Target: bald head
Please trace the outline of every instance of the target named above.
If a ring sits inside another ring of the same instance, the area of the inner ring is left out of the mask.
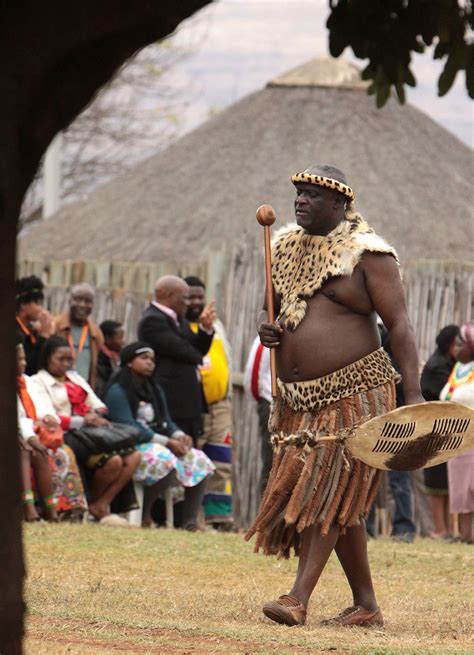
[[[166,275],[157,280],[154,288],[156,301],[161,304],[174,310],[179,317],[183,317],[186,313],[188,307],[189,297],[189,288],[186,282],[180,277],[172,275]]]
[[[184,290],[188,289],[187,283],[181,278],[177,276],[173,275],[165,275],[157,280],[154,287],[156,300],[159,302],[161,302],[167,298],[170,294],[180,290]]]

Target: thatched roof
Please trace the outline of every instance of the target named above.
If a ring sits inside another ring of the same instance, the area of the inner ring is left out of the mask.
[[[131,261],[174,260],[178,263],[198,258],[203,250],[237,242],[247,233],[261,240],[261,230],[255,222],[255,209],[262,203],[273,204],[280,225],[293,219],[294,190],[289,175],[314,163],[330,163],[344,170],[356,194],[356,206],[378,232],[397,247],[402,258],[472,259],[472,150],[417,109],[391,101],[381,110],[376,109],[373,97],[368,97],[352,65],[340,61],[316,60],[274,80],[263,89],[242,99],[157,155],[93,192],[88,199],[66,207],[45,222],[31,229],[21,238],[20,257],[44,259],[97,259]]]

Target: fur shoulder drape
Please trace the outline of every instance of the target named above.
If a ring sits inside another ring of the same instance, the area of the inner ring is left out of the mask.
[[[288,328],[294,330],[304,318],[308,299],[318,291],[329,278],[340,276],[351,276],[365,251],[391,254],[398,261],[397,253],[386,241],[377,235],[360,214],[352,213],[326,236],[309,235],[295,223],[284,226],[274,236],[272,243],[272,275],[274,287],[281,299],[280,318]]]

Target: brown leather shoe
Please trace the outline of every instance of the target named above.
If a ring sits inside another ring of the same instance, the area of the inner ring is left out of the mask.
[[[306,620],[306,609],[302,603],[297,598],[287,595],[282,595],[276,600],[265,604],[262,609],[264,614],[273,621],[290,626],[304,625]]]
[[[327,620],[323,620],[320,624],[328,626],[350,626],[373,627],[381,627],[384,623],[382,614],[379,608],[375,611],[370,611],[360,606],[352,606],[345,609],[337,616]]]

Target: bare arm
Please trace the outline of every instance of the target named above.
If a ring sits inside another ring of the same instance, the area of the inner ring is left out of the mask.
[[[381,318],[389,333],[390,343],[394,357],[398,364],[402,378],[402,383],[405,401],[407,405],[424,402],[420,389],[419,376],[419,363],[414,331],[408,316],[404,291],[396,261],[391,255],[368,253],[363,254],[361,266],[364,273],[366,286],[374,308]]]

